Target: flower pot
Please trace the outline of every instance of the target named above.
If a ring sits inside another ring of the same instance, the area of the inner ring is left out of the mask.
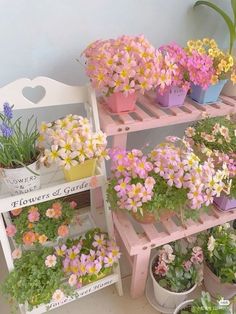
[[[40,176],[39,171],[37,166],[37,162],[35,162],[25,167],[16,168],[12,169],[2,168],[1,172],[2,172],[3,177],[4,181],[8,188],[12,196],[13,195],[25,193],[36,190],[40,188]],[[33,173],[37,173],[39,175],[37,175]],[[32,170],[33,172],[29,171]]]
[[[228,197],[229,196],[222,196],[220,197],[216,197],[214,198],[214,202],[219,208],[220,209],[224,211],[230,210],[234,208],[236,208],[236,199]]]
[[[178,305],[173,314],[179,314],[181,310],[187,309],[190,308],[190,307],[192,304],[194,300],[187,300]]]
[[[173,292],[166,289],[159,285],[154,276],[152,271],[153,265],[158,256],[159,255],[155,255],[152,259],[150,265],[150,275],[152,279],[153,283],[154,294],[157,301],[159,305],[160,305],[167,308],[172,308],[173,310],[182,302],[186,300],[190,293],[194,291],[196,289],[197,285],[196,283],[191,289],[183,292]]]
[[[137,212],[136,213],[132,212],[131,213],[132,217],[138,222],[144,224],[152,224],[156,222],[157,220],[156,216],[153,213],[145,211],[144,211],[142,216],[141,213]]]
[[[190,97],[194,100],[201,104],[210,103],[218,101],[219,96],[227,80],[222,80],[217,83],[218,84],[212,85],[211,84],[208,88],[204,90],[201,86],[192,84],[191,86],[191,90]]]
[[[89,177],[94,175],[95,174],[96,164],[96,159],[90,159],[88,160],[87,160],[83,163],[77,164],[76,166],[72,166],[69,170],[63,169],[64,174],[66,181],[72,181],[81,179]]]
[[[175,86],[170,86],[164,94],[162,96],[157,90],[157,95],[156,99],[159,104],[165,107],[180,106],[182,106],[186,97],[187,93],[188,92],[179,87]]]
[[[236,97],[236,84],[233,84],[233,82],[229,80],[224,86],[222,90],[222,95],[224,95],[230,97]]]
[[[109,96],[106,98],[106,102],[108,106],[113,113],[119,113],[133,111],[135,108],[135,104],[137,99],[137,95],[136,93],[128,94],[127,97],[124,93],[118,92],[119,93],[114,93]]]
[[[214,274],[206,264],[204,264],[204,284],[206,288],[206,289],[212,296],[213,297],[217,299],[220,295],[221,296],[228,300],[232,298],[236,295],[236,284],[226,283],[222,283],[218,277]]]

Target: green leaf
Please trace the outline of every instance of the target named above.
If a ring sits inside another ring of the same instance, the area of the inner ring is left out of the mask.
[[[233,11],[234,17],[234,29],[236,25],[236,0],[231,0],[231,6]]]
[[[230,35],[230,47],[229,52],[231,53],[234,42],[236,38],[235,33],[235,25],[231,19],[221,8],[214,4],[210,2],[206,1],[198,1],[194,4],[194,8],[200,5],[205,5],[211,8],[217,12],[217,13],[221,15],[228,27]],[[231,5],[232,3],[232,2],[236,3],[234,2],[236,1],[231,1]]]

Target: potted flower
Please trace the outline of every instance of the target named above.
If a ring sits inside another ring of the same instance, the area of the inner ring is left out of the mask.
[[[68,284],[72,287],[76,287],[78,288],[87,284],[98,280],[111,273],[112,267],[116,265],[121,255],[119,249],[113,240],[109,240],[108,235],[97,228],[89,231],[82,238],[73,240],[68,240],[66,245],[56,247],[56,255],[62,258],[63,269],[66,277],[68,278]]]
[[[208,292],[202,291],[202,293],[201,297],[195,300],[189,300],[185,301],[178,306],[175,310],[173,314],[186,314],[190,313],[195,314],[231,314],[231,312],[228,300],[219,299],[217,302],[213,302]],[[222,301],[224,301],[225,305]]]
[[[208,85],[203,88],[194,80],[192,82],[190,97],[201,104],[213,102],[217,101],[222,89],[230,76],[232,71],[234,62],[232,56],[228,53],[224,53],[217,45],[214,39],[203,38],[205,39],[201,40],[194,41],[192,40],[188,41],[186,51],[190,56],[195,54],[196,52],[207,56],[213,61],[211,65],[209,61],[209,66],[205,67],[205,64],[199,64],[201,70],[204,75],[207,74],[210,78]]]
[[[1,286],[2,293],[7,296],[11,304],[24,304],[31,310],[42,304],[47,304],[50,302],[61,302],[68,296],[72,296],[81,286],[97,280],[105,276],[110,273],[113,266],[115,266],[120,256],[119,249],[114,241],[109,239],[106,233],[102,232],[98,229],[90,230],[78,239],[68,239],[66,244],[56,247],[38,247],[37,250],[27,250],[22,252],[18,247],[12,253],[14,260],[14,268],[8,275],[6,279]]]
[[[236,127],[235,122],[230,119],[230,117],[217,117],[211,118],[207,118],[199,121],[194,125],[186,129],[185,133],[192,146],[200,153],[202,158],[207,158],[204,156],[208,155],[213,159],[215,166],[219,168],[223,166],[224,162],[227,167],[231,181],[230,190],[229,196],[225,193],[219,197],[215,197],[214,200],[215,204],[222,210],[228,210],[236,207],[236,169],[235,165],[236,163],[236,140],[235,131]]]
[[[203,253],[201,248],[188,243],[183,243],[183,241],[178,240],[178,241],[167,244],[161,247],[153,258],[150,265],[150,273],[153,283],[154,294],[158,304],[163,307],[174,310],[179,304],[185,300],[192,291],[194,291],[197,285],[201,280],[201,273],[203,258]]]
[[[236,230],[230,227],[230,226],[227,222],[226,224],[212,228],[210,231],[203,235],[203,249],[205,258],[204,273],[204,283],[207,290],[215,299],[220,295],[227,299],[233,298],[236,294],[236,280],[235,276],[236,270]]]
[[[26,128],[23,128],[21,118],[19,118],[13,121],[13,114],[12,107],[8,103],[4,103],[3,108],[3,113],[0,113],[1,122],[0,127],[1,136],[0,134],[0,165],[3,178],[9,190],[12,195],[17,194],[26,193],[40,188],[40,176],[38,168],[37,160],[39,156],[39,151],[36,144],[38,136],[37,125],[36,121],[34,121],[32,117],[27,120]]]
[[[177,143],[160,143],[147,157],[139,150],[126,151],[118,149],[112,150],[110,154],[112,161],[112,168],[113,178],[110,180],[108,188],[108,199],[113,209],[127,210],[130,211],[135,219],[142,223],[153,223],[156,219],[175,212],[180,215],[182,223],[185,218],[197,218],[199,214],[199,209],[209,206],[213,201],[213,195],[220,195],[221,191],[226,188],[227,174],[225,171],[220,169],[216,170],[212,165],[210,160],[202,162],[185,143],[176,137],[169,137],[167,138]],[[182,147],[178,147],[177,141],[182,143]],[[214,179],[214,186],[210,183]]]
[[[142,36],[128,36],[124,35],[116,39],[100,40],[94,42],[87,47],[83,53],[86,59],[86,72],[91,81],[94,88],[98,91],[105,95],[106,102],[110,110],[115,113],[125,112],[134,110],[138,92],[143,93],[158,85],[159,69],[159,61],[162,55]]]
[[[55,163],[62,167],[66,181],[72,181],[92,176],[95,174],[96,164],[97,161],[107,157],[106,145],[107,145],[106,135],[100,131],[94,133],[88,119],[77,115],[73,115],[69,114],[65,118],[59,119],[51,123],[42,123],[40,130],[40,143],[42,148],[44,148],[41,160],[49,164]]]
[[[23,208],[24,209],[19,208],[11,211],[12,219],[12,224],[6,228],[7,234],[12,237],[15,241],[17,245],[23,245],[27,247],[38,244],[43,245],[53,245],[55,241],[69,236],[69,227],[74,215],[74,209],[77,203],[73,202],[69,203],[62,200],[54,200],[41,203],[40,203],[35,206],[31,206]]]

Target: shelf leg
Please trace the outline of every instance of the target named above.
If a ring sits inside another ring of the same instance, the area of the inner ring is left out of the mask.
[[[141,253],[134,256],[134,261],[132,270],[131,289],[130,293],[132,298],[136,298],[141,297],[144,293],[148,274],[150,255],[151,251],[150,249],[146,249],[146,250],[141,252]]]
[[[13,261],[11,253],[11,249],[10,245],[5,229],[5,227],[3,219],[3,215],[1,213],[0,216],[0,240],[2,247],[5,258],[6,263],[9,271],[13,270],[14,268]]]
[[[127,141],[127,133],[122,133],[124,134],[118,134],[113,136],[112,141],[112,148],[114,148],[118,147],[126,149]]]

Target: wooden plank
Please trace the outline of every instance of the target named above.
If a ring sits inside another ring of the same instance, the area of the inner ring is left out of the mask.
[[[112,119],[108,113],[104,108],[104,105],[102,103],[98,103],[99,118],[101,126],[102,131],[107,133],[109,136],[109,132],[111,131],[111,129],[117,128],[118,123]]]
[[[119,120],[123,121],[121,122],[125,124],[130,124],[131,122],[131,124],[136,122],[136,120],[132,118],[133,117],[128,114],[119,114],[118,116]]]
[[[161,235],[157,230],[155,226],[156,225],[150,224],[141,224],[142,228],[146,234],[146,235],[151,242],[159,238],[160,236],[161,238]]]
[[[138,103],[136,106],[135,114],[139,117],[141,121],[147,121],[155,119],[154,117],[149,115],[143,110],[138,106]]]
[[[164,226],[168,233],[170,235],[176,232],[178,232],[182,230],[182,228],[176,225],[172,220],[173,219],[165,219],[163,220],[162,221],[162,225]]]

